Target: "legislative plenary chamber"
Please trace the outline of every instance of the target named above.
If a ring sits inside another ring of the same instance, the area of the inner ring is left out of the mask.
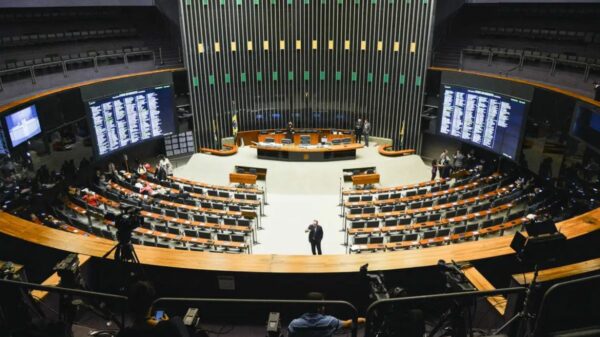
[[[363,336],[367,337],[600,336],[600,50],[600,1],[528,0],[209,0],[31,1],[0,1],[0,273],[0,337],[42,336],[295,337]]]

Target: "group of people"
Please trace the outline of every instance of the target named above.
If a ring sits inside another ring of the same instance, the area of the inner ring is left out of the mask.
[[[369,121],[365,118],[364,120],[360,118],[358,118],[356,122],[354,131],[355,133],[356,141],[357,143],[361,143],[364,135],[365,145],[367,148],[369,145],[369,137],[371,130],[371,125]]]
[[[431,174],[432,172],[431,180],[435,180],[439,172],[440,178],[448,178],[451,176],[452,172],[456,172],[465,169],[471,169],[475,167],[477,159],[476,159],[474,151],[470,151],[466,157],[460,150],[456,150],[455,154],[450,156],[446,148],[440,155],[439,159],[433,159],[431,164],[432,168]]]

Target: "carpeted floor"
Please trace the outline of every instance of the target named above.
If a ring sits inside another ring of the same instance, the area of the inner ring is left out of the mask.
[[[313,219],[317,219],[324,228],[324,238],[322,244],[323,254],[344,254],[346,249],[343,245],[342,219],[339,215],[340,187],[343,169],[370,166],[376,166],[377,172],[381,174],[381,186],[392,186],[429,180],[430,176],[430,168],[416,155],[396,158],[384,157],[378,154],[374,143],[371,147],[358,150],[356,160],[329,162],[286,162],[257,159],[255,149],[243,146],[236,155],[229,157],[220,157],[203,154],[195,154],[185,163],[178,165],[174,172],[176,176],[217,184],[228,185],[228,174],[234,171],[234,165],[240,165],[267,168],[267,200],[269,204],[265,209],[266,216],[262,223],[264,230],[259,231],[258,237],[259,244],[254,247],[254,254],[310,254],[310,246],[304,231]],[[352,187],[348,183],[344,188]]]

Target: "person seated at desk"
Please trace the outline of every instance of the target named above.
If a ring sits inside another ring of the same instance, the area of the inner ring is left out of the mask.
[[[97,195],[93,192],[90,191],[83,196],[82,200],[86,202],[89,206],[96,207],[98,207],[99,202],[98,199]]]
[[[189,337],[190,335],[180,318],[176,317],[171,320],[164,311],[159,320],[152,312],[152,304],[155,299],[156,295],[154,288],[148,281],[138,281],[130,286],[128,293],[128,302],[129,310],[133,317],[133,325],[122,329],[116,337]]]
[[[352,327],[352,320],[341,320],[335,317],[329,315],[325,315],[325,306],[321,304],[317,304],[313,312],[305,313],[300,317],[293,320],[288,327],[289,337],[329,337],[334,335],[338,331],[342,329],[347,329]],[[323,294],[316,292],[312,292],[307,295],[307,300],[323,301],[324,297]],[[365,324],[365,318],[359,317],[357,324]]]
[[[139,191],[140,194],[145,195],[154,195],[155,193],[155,192],[150,185],[146,182],[145,181],[142,185],[142,186]]]

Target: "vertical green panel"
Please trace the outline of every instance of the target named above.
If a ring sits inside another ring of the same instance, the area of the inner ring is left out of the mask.
[[[241,6],[242,4],[242,0],[236,0],[236,5]]]
[[[369,72],[367,75],[367,82],[371,83],[373,80],[373,73]]]
[[[276,0],[271,0],[271,5],[276,5]]]
[[[351,77],[351,81],[357,81],[358,77],[356,72],[352,72]]]
[[[290,5],[294,4],[293,3],[293,0],[287,0],[287,4]]]
[[[288,74],[288,79],[289,81],[293,81],[294,79],[294,73],[293,71],[289,71]]]
[[[421,76],[416,76],[416,79],[415,84],[417,87],[421,86],[422,82],[422,80]]]
[[[259,5],[260,4],[260,0],[253,0],[254,5]]]
[[[326,72],[324,71],[320,71],[320,80],[323,81],[326,79]]]
[[[371,4],[376,5],[377,4],[377,0],[371,0]]]
[[[336,81],[341,81],[342,77],[342,73],[340,71],[336,71],[335,77]]]
[[[354,0],[354,2],[356,5],[360,5],[360,1],[362,0]]]
[[[400,85],[404,85],[405,83],[405,76],[406,75],[402,74],[400,76]]]
[[[327,3],[327,0],[321,0],[321,4],[324,5]]]
[[[343,5],[344,1],[345,0],[339,0],[336,2],[340,5]]]
[[[193,76],[193,85],[194,87],[198,87],[199,85],[199,80],[197,76]]]
[[[423,4],[426,5],[428,4],[428,0],[423,0]]]
[[[227,83],[227,84],[231,82],[231,75],[228,73],[226,73],[225,76],[225,83]]]
[[[186,0],[186,5],[189,6],[191,5],[191,0]]]
[[[386,72],[383,76],[383,83],[385,84],[389,83],[389,74],[387,73]]]
[[[395,0],[389,0],[390,5],[391,4],[395,4]]]
[[[256,74],[256,78],[257,82],[261,82],[262,80],[262,72],[260,71],[259,70]]]
[[[411,0],[405,0],[406,4],[411,4]]]
[[[202,4],[205,6],[209,5],[208,4],[208,0],[202,0]]]
[[[208,77],[209,83],[210,85],[214,85],[215,83],[215,78],[213,74],[209,75],[209,79]]]
[[[310,0],[304,0],[304,4],[306,5],[310,4]]]
[[[220,4],[221,6],[225,6],[226,2],[226,0],[220,0]]]
[[[244,72],[243,71],[240,75],[240,79],[242,83],[245,83],[246,81],[246,73]]]
[[[272,80],[274,81],[278,81],[278,72],[276,71],[275,70],[272,74]]]
[[[304,71],[304,80],[306,81],[310,80],[310,71]]]

